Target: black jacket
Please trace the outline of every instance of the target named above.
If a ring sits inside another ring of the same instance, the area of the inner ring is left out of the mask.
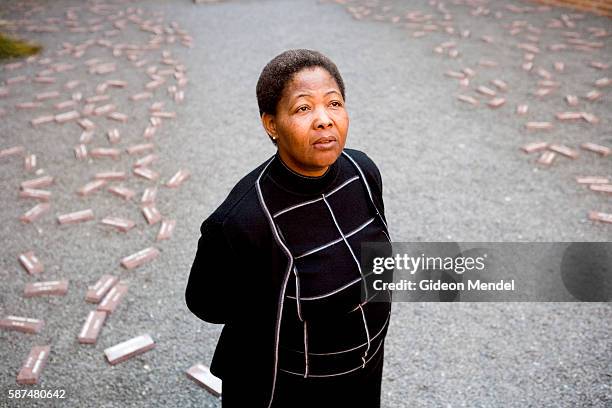
[[[276,231],[272,229],[269,214],[258,186],[258,181],[266,170],[272,158],[257,167],[238,182],[221,205],[202,223],[197,252],[191,270],[185,296],[187,305],[191,312],[204,321],[224,325],[211,365],[211,372],[223,380],[223,407],[268,407],[272,399],[277,376],[278,338],[284,293],[284,288],[291,269],[290,257],[280,241]],[[351,149],[344,149],[343,153],[356,167],[366,181],[374,207],[386,224],[382,195],[382,182],[379,170],[371,159],[363,152]]]

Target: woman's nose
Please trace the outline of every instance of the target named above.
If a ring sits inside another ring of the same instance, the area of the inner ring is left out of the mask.
[[[318,128],[325,128],[333,125],[333,123],[330,117],[324,108],[320,108],[316,110],[315,115],[315,127]]]

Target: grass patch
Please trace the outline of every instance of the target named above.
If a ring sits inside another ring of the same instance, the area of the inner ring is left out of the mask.
[[[0,60],[14,58],[29,56],[38,53],[42,48],[42,46],[34,43],[29,43],[25,41],[10,37],[4,34],[0,33]]]

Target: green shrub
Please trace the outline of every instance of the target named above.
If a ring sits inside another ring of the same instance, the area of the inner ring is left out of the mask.
[[[42,48],[40,45],[31,43],[7,36],[1,33],[0,34],[0,60],[4,59],[28,56],[38,53]]]

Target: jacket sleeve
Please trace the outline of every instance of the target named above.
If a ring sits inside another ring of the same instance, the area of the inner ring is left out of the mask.
[[[238,259],[224,233],[222,223],[210,218],[203,222],[200,229],[201,233],[195,258],[192,265],[185,294],[186,304],[190,311],[199,318],[207,322],[218,324],[228,323],[234,314],[235,305],[231,282],[237,282],[231,274],[239,268],[232,266]]]
[[[383,218],[386,221],[384,205],[383,196],[383,186],[382,177],[380,171],[374,162],[367,154],[363,153],[364,158],[365,157],[367,165],[365,170],[370,177],[369,178],[374,180],[374,183],[371,184],[373,199],[375,200],[376,204],[380,211]]]
[[[382,177],[380,171],[373,161],[372,161],[376,182],[378,189],[377,193],[380,198],[380,210],[382,214],[384,218],[384,202],[382,198],[383,194],[383,186]]]

